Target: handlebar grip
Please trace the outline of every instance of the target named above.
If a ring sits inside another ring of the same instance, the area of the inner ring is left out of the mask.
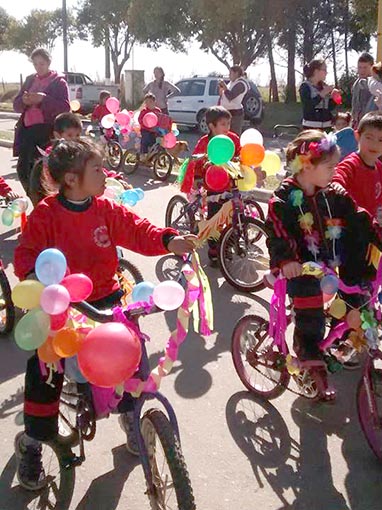
[[[92,320],[96,322],[103,323],[111,322],[113,319],[113,312],[110,310],[100,310],[96,308],[87,302],[83,301],[79,303],[71,303],[70,307],[72,307]]]

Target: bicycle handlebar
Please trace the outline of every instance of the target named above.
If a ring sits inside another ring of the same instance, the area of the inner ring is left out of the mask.
[[[114,320],[114,315],[112,310],[99,310],[89,303],[85,301],[78,303],[71,303],[70,306],[74,308],[78,311],[83,314],[90,319],[96,322],[102,323],[113,322]],[[127,319],[132,319],[137,318],[144,315],[148,315],[159,312],[163,311],[154,305],[150,308],[142,307],[135,308],[128,310],[124,310],[123,312]]]

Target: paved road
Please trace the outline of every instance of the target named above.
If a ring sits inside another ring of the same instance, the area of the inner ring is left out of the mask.
[[[382,493],[382,469],[375,461],[362,436],[355,411],[355,390],[359,373],[345,373],[334,378],[340,392],[336,406],[314,405],[288,392],[271,403],[256,401],[245,391],[234,370],[229,350],[232,330],[236,321],[244,314],[255,312],[267,316],[269,293],[250,296],[235,293],[224,281],[217,270],[206,266],[214,298],[216,333],[207,341],[192,333],[180,350],[180,358],[171,375],[164,381],[162,389],[174,405],[180,424],[184,453],[189,469],[199,510],[263,509],[268,510],[376,510],[380,508]],[[77,471],[77,480],[71,510],[148,510],[141,467],[126,451],[123,445],[123,435],[118,426],[116,417],[99,422],[97,437],[87,448],[87,461]],[[0,419],[2,432],[0,442],[0,510],[24,510],[30,507],[30,497],[18,488],[14,478],[13,438],[19,429],[15,423],[16,414],[21,410],[21,393],[26,356],[16,348],[12,338],[5,338],[0,345]],[[146,197],[136,210],[158,224],[163,224],[164,212],[167,201],[176,191],[175,187],[152,181],[149,173],[142,171],[131,178],[133,184],[146,190]],[[174,315],[170,314],[148,318],[144,322],[144,330],[154,337],[148,346],[154,360],[162,350],[170,329],[174,324]],[[1,252],[10,280],[15,282],[12,272],[12,255],[16,242],[17,232],[0,226]],[[163,260],[154,258],[147,259],[131,254],[130,258],[139,265],[147,280],[155,281]],[[0,167],[2,175],[14,183],[15,163],[9,150],[0,149]],[[202,252],[202,262],[206,264],[206,257]]]

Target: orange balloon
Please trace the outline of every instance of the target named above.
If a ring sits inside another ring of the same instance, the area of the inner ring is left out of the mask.
[[[48,337],[44,344],[38,348],[38,356],[41,361],[45,363],[54,363],[60,360],[62,358],[54,351],[52,342],[53,338],[52,337]]]
[[[264,147],[258,144],[247,144],[242,147],[240,155],[241,163],[247,166],[259,166],[264,159],[265,155],[265,151]]]
[[[54,351],[61,357],[65,358],[74,356],[79,351],[81,340],[76,330],[69,328],[65,328],[59,331],[58,331],[52,342]]]
[[[361,315],[359,311],[360,310],[352,309],[347,315],[346,320],[348,324],[352,329],[356,330],[361,327]]]

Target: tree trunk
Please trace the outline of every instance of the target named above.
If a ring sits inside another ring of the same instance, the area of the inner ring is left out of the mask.
[[[344,32],[344,39],[345,61],[345,74],[348,81],[349,78],[349,64],[348,55],[349,43],[348,39],[349,33],[349,0],[346,0],[345,10],[344,25],[345,23]]]
[[[110,56],[110,52],[109,39],[107,35],[105,38],[105,76],[106,80],[110,80],[111,78],[111,69]]]
[[[332,27],[331,32],[331,43],[332,49],[333,69],[335,86],[337,87],[338,86],[338,82],[337,63],[336,52],[335,39],[334,30]]]
[[[269,26],[266,29],[266,36],[268,55],[269,62],[270,68],[271,79],[270,86],[270,96],[271,101],[275,102],[279,102],[279,97],[277,79],[276,75],[275,64],[273,54],[273,50],[271,32]]]
[[[295,65],[296,49],[296,26],[292,20],[290,20],[290,25],[288,29],[287,36],[288,60],[287,82],[285,98],[285,103],[297,102],[296,87]]]
[[[309,63],[313,58],[313,54],[314,52],[313,47],[314,43],[313,38],[313,24],[311,18],[307,19],[307,23],[303,26],[304,31],[303,42],[303,60],[304,60],[303,64]]]

